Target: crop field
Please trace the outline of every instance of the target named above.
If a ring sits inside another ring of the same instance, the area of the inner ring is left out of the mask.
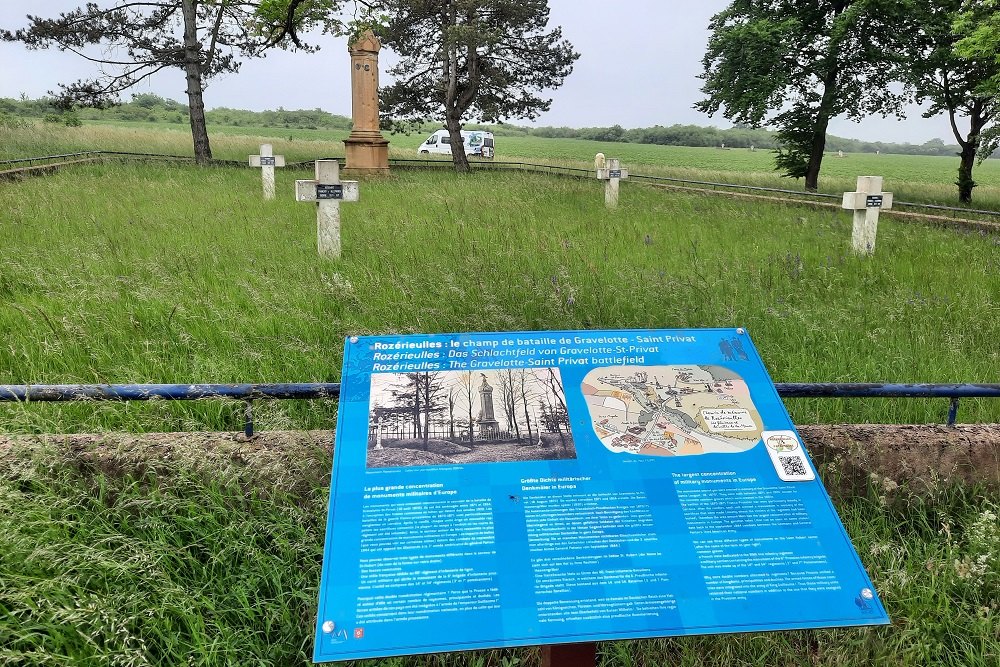
[[[746,326],[775,381],[995,382],[1000,375],[1000,237],[882,219],[874,259],[850,253],[850,216],[845,212],[658,190],[624,183],[620,209],[606,211],[599,183],[527,173],[397,171],[389,178],[363,180],[360,202],[342,205],[344,259],[337,261],[317,257],[314,206],[293,201],[292,184],[312,171],[279,168],[276,201],[263,202],[258,170],[112,162],[69,168],[41,178],[0,184],[0,383],[154,383],[338,381],[344,337],[371,333]],[[0,449],[0,665],[308,665],[329,480],[329,456],[306,452],[282,473],[239,466],[211,469],[182,453],[154,464],[104,467],[68,452]],[[838,510],[893,619],[885,628],[602,643],[601,667],[680,665],[995,665],[1000,658],[1000,527],[995,491],[942,485],[919,493],[875,478],[867,495],[835,498]],[[208,402],[0,405],[0,433],[239,430],[243,404]],[[597,149],[642,166],[641,171],[777,181],[764,153],[504,138],[513,158],[587,165]],[[95,148],[188,154],[189,134],[136,124],[0,131],[7,158]],[[796,423],[943,423],[946,400],[808,400],[787,402]],[[331,428],[337,416],[334,401],[260,401],[255,409],[258,430]],[[366,661],[364,667],[508,667],[537,664],[535,649]],[[343,153],[337,139],[279,131],[266,135],[290,161]],[[935,158],[898,158],[914,177],[896,191],[946,192],[953,169],[934,175]],[[262,139],[233,131],[213,136],[217,157],[243,160]],[[960,421],[1000,423],[1000,401],[962,400]],[[394,138],[396,156],[410,156],[420,137]],[[896,160],[897,156],[851,156],[831,163]],[[982,193],[1000,192],[1000,177]]]

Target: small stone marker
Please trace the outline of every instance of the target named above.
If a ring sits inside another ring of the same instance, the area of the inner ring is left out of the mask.
[[[857,183],[857,191],[844,193],[842,208],[854,211],[852,238],[852,245],[855,252],[864,255],[871,255],[874,251],[879,213],[883,209],[888,210],[892,208],[892,193],[882,193],[883,180],[882,176],[859,176]]]
[[[274,167],[285,167],[285,161],[284,156],[278,155],[273,155],[272,144],[262,144],[260,147],[260,155],[251,155],[249,158],[249,163],[251,167],[258,167],[262,168],[262,178],[264,198],[267,200],[274,199],[275,195],[275,186]]]
[[[597,179],[606,181],[605,198],[605,203],[608,208],[613,208],[617,207],[619,196],[619,180],[628,179],[628,171],[620,168],[620,160],[617,158],[606,158],[606,167],[596,168]]]
[[[296,180],[296,201],[314,201],[317,205],[317,245],[319,254],[337,258],[341,257],[340,224],[340,201],[356,202],[360,199],[358,181],[341,181],[339,177],[339,164],[337,160],[316,160],[315,165],[315,180]]]

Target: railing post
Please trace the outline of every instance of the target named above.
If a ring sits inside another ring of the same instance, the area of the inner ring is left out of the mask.
[[[253,408],[253,400],[248,398],[245,402],[244,413],[244,433],[246,437],[253,437],[254,433]]]
[[[959,405],[959,397],[952,397],[950,402],[947,420],[947,426],[954,426],[956,422],[957,418],[957,414]]]

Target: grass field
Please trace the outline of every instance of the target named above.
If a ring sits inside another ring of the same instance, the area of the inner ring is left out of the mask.
[[[875,260],[858,259],[849,252],[850,218],[840,213],[628,187],[618,212],[606,213],[599,184],[525,174],[400,172],[391,179],[363,183],[361,203],[344,205],[344,261],[317,259],[313,208],[284,196],[265,204],[256,171],[161,165],[109,165],[79,167],[42,179],[0,184],[5,223],[0,229],[0,328],[8,333],[0,350],[0,383],[337,381],[344,336],[371,333],[606,328],[748,327],[776,381],[984,382],[1000,377],[1000,246],[997,238],[884,220]],[[238,429],[240,405],[202,404],[0,406],[0,428],[13,431]],[[946,401],[814,401],[793,401],[793,417],[802,422],[942,422]],[[260,428],[325,427],[331,423],[333,404],[284,402],[261,406]],[[964,400],[961,417],[969,421],[1000,421],[1000,404]],[[305,171],[279,170],[278,191],[288,193]]]
[[[497,161],[527,161],[591,168],[596,152],[620,158],[633,173],[801,190],[803,181],[779,177],[773,166],[773,152],[760,150],[678,147],[515,136],[497,138]],[[0,159],[15,158],[92,149],[191,154],[190,130],[186,125],[131,122],[95,122],[76,129],[44,124],[29,132],[0,129]],[[894,192],[897,200],[950,205],[958,204],[955,183],[959,158],[898,155],[848,154],[843,158],[827,154],[820,180],[820,191],[835,194],[855,190],[857,176],[871,174],[885,176],[885,190]],[[241,160],[257,152],[260,141],[272,142],[278,154],[283,154],[292,162],[327,156],[342,156],[345,131],[213,126],[211,130],[214,154],[216,158]],[[974,193],[974,207],[1000,211],[1000,160],[988,160],[975,168],[975,180],[980,184]],[[391,157],[416,157],[416,149],[425,138],[423,134],[389,135]]]

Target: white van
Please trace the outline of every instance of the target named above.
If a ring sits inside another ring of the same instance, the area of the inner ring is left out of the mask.
[[[494,137],[493,132],[477,131],[461,131],[466,155],[475,156],[490,159],[494,158]],[[445,128],[435,132],[418,147],[418,154],[452,154],[450,133]]]

